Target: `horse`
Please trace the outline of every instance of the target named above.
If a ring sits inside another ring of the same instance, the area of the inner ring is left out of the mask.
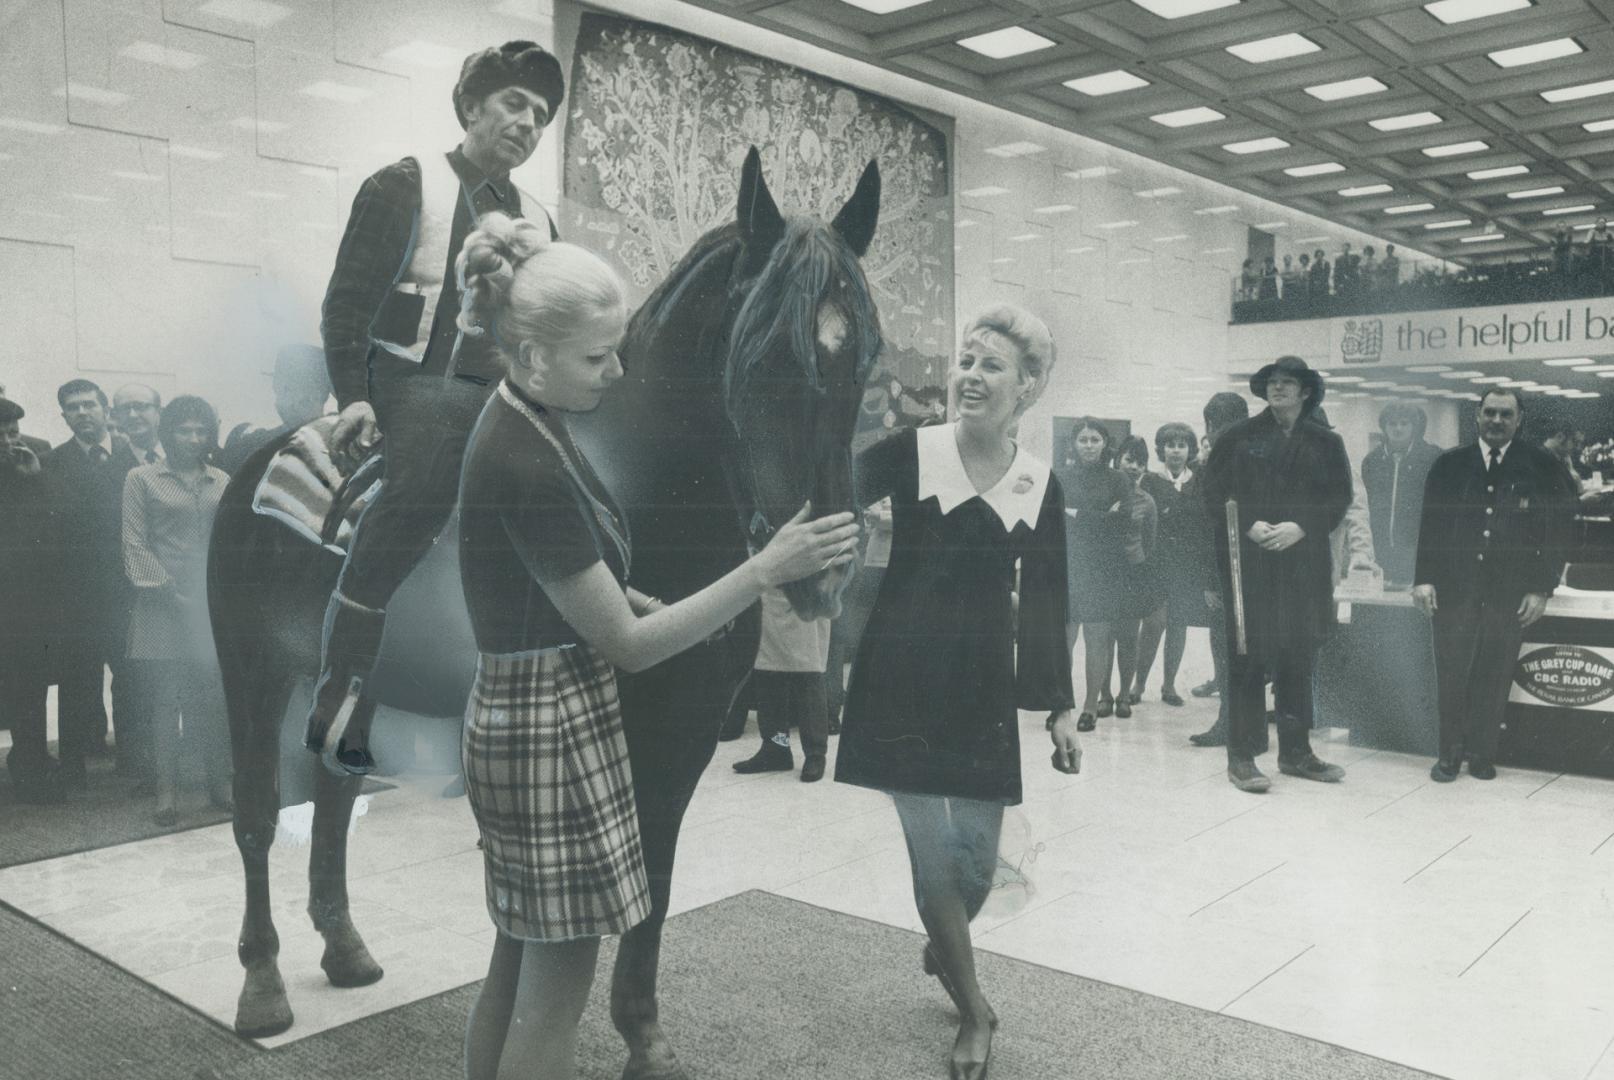
[[[625,510],[632,533],[632,586],[670,603],[697,591],[741,562],[808,500],[815,516],[852,508],[851,445],[864,385],[882,345],[878,312],[860,262],[874,236],[880,201],[879,165],[871,160],[833,221],[783,216],[768,190],[754,146],[742,165],[736,217],[700,237],[632,316],[619,352],[626,372],[595,413],[579,419],[575,434]],[[234,1027],[245,1036],[264,1037],[288,1030],[294,1020],[277,963],[279,943],[269,909],[268,858],[279,812],[279,728],[295,682],[318,669],[321,619],[342,559],[252,509],[253,494],[282,438],[254,455],[229,484],[219,507],[209,554],[209,603],[225,688],[234,766],[235,836],[246,876],[246,907],[237,953],[246,973]],[[701,774],[714,754],[720,725],[754,659],[759,628],[753,611],[699,646],[643,672],[620,677],[620,693],[653,908],[651,917],[623,937],[612,976],[611,1017],[629,1048],[626,1080],[673,1080],[684,1075],[657,1018],[656,977],[679,826]],[[345,838],[362,778],[333,774],[310,754],[315,803],[308,912],[326,947],[320,964],[336,987],[364,986],[383,976],[348,914]],[[837,566],[784,588],[794,610],[805,619],[836,615],[851,570]],[[474,646],[450,681],[469,688]],[[380,664],[395,664],[393,613]],[[381,702],[419,711],[420,703],[402,692],[389,699]]]

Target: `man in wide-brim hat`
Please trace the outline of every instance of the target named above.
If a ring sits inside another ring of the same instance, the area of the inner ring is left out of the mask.
[[[1286,775],[1337,783],[1344,771],[1317,758],[1310,744],[1313,672],[1316,650],[1335,623],[1329,536],[1342,520],[1352,500],[1351,468],[1341,438],[1327,427],[1308,421],[1324,397],[1323,378],[1298,357],[1285,356],[1263,367],[1250,378],[1251,391],[1269,404],[1260,414],[1232,426],[1217,438],[1204,471],[1204,499],[1216,533],[1218,562],[1224,585],[1228,653],[1229,779],[1243,791],[1268,791],[1271,782],[1253,763],[1265,740],[1264,681],[1271,673],[1278,717],[1279,770]],[[1246,651],[1237,650],[1228,523],[1229,499],[1236,501]]]
[[[385,484],[358,524],[326,616],[321,670],[304,742],[352,773],[373,769],[366,734],[375,703],[365,689],[379,652],[387,603],[447,524],[456,500],[461,461],[471,428],[505,368],[490,335],[461,336],[455,323],[461,306],[454,265],[463,243],[484,213],[540,217],[558,235],[538,201],[516,188],[509,174],[529,159],[565,96],[559,60],[535,42],[516,40],[469,55],[451,95],[464,138],[454,149],[428,148],[385,167],[365,180],[356,195],[324,301],[321,330],[328,372],[341,414],[331,440],[339,461],[362,459],[384,436]]]

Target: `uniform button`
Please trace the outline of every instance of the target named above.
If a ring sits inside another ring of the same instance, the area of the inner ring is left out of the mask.
[[[1486,515],[1489,516],[1494,514],[1494,508],[1487,507],[1485,510]]]
[[[1491,537],[1491,530],[1487,529],[1483,531],[1482,535],[1487,538]]]
[[[1487,492],[1494,493],[1495,489],[1494,485],[1487,485]]]
[[[1485,556],[1482,552],[1477,555],[1477,561],[1483,561]]]

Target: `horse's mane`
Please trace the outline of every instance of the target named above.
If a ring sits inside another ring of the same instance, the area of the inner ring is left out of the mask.
[[[846,318],[855,335],[856,381],[861,386],[882,346],[879,316],[856,254],[833,228],[811,218],[788,219],[784,232],[737,315],[731,334],[724,371],[726,403],[731,420],[738,424],[741,408],[757,370],[777,341],[783,340],[816,391],[824,392],[822,373],[817,369],[816,331],[819,306],[838,281],[835,300],[844,306]]]
[[[670,321],[681,314],[689,293],[698,289],[711,287],[713,276],[721,280],[725,301],[728,280],[732,273],[734,259],[742,249],[743,241],[737,226],[731,222],[702,234],[636,311],[625,333],[624,358],[630,362],[638,344],[655,339],[665,329]]]

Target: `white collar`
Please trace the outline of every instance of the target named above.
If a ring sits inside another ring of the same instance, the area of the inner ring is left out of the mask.
[[[1488,464],[1490,454],[1493,448],[1482,439],[1479,441],[1478,445],[1483,461]],[[1512,440],[1498,448],[1494,448],[1498,453],[1498,464],[1506,459],[1507,454],[1511,448]]]
[[[1015,457],[1001,479],[988,492],[978,493],[969,478],[956,444],[956,422],[916,429],[919,467],[918,494],[920,501],[934,496],[943,515],[978,495],[998,516],[1007,531],[1023,521],[1030,528],[1036,528],[1051,472],[1048,466],[1015,444]]]

